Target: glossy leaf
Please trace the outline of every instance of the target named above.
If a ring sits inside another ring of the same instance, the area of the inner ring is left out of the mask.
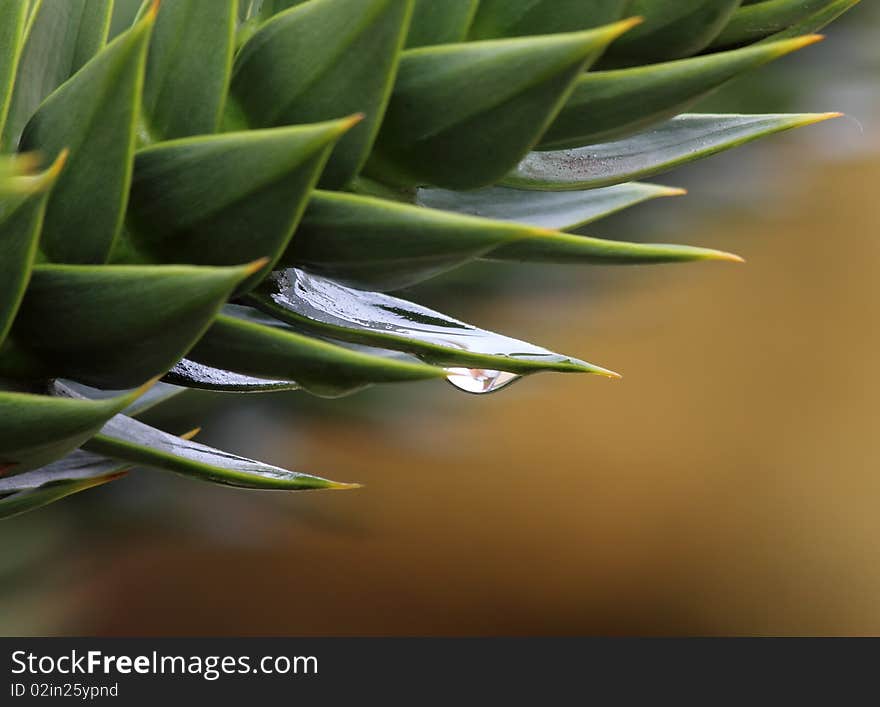
[[[155,384],[122,411],[125,415],[136,417],[151,409],[171,400],[185,392],[185,388],[161,382]],[[118,393],[110,391],[99,389],[69,380],[59,380],[56,388],[88,399],[99,399],[115,397]]]
[[[124,395],[102,400],[72,399],[52,396],[0,391],[0,417],[3,421],[0,431],[0,465],[6,466],[6,474],[13,474],[40,467],[57,459],[77,448],[98,431],[112,417],[136,400],[138,396],[146,390],[146,386]]]
[[[712,48],[722,48],[741,45],[757,41],[784,31],[790,27],[798,24],[834,5],[838,4],[837,0],[767,0],[761,3],[743,6],[736,11],[729,22],[712,44]]]
[[[265,263],[260,263],[234,268],[218,268],[175,266],[76,266],[36,265],[10,338],[16,346],[10,351],[0,349],[0,373],[15,378],[23,374],[15,368],[24,353],[36,376],[69,378],[97,387],[116,389],[130,387],[145,379],[165,372],[179,360],[199,337],[236,286]]]
[[[269,258],[265,267],[248,281],[254,283],[267,273],[286,248],[332,146],[359,118],[307,126],[289,127],[191,138],[162,143],[137,153],[127,221],[129,236],[134,247],[152,261],[216,265],[233,265],[263,257]]]
[[[429,278],[479,257],[497,245],[533,234],[536,229],[515,224],[487,221],[359,195],[318,191],[311,200],[298,230],[281,264],[299,266],[337,279],[350,285],[367,289],[397,289]]]
[[[563,105],[576,78],[617,37],[633,26],[633,22],[623,22],[584,32],[429,47],[405,51],[389,107],[367,173],[380,181],[400,185],[429,185],[457,189],[467,189],[490,185],[504,175],[534,146]]]
[[[109,255],[122,223],[131,175],[136,121],[140,108],[140,94],[147,44],[155,13],[155,9],[129,31],[117,38],[44,102],[25,128],[21,142],[24,150],[37,150],[53,156],[66,148],[70,148],[70,159],[49,200],[45,218],[45,232],[40,246],[51,261],[70,263],[104,263]]]
[[[651,199],[683,195],[685,190],[650,184],[633,182],[608,187],[584,191],[564,191],[560,192],[528,191],[498,187],[493,187],[467,192],[461,192],[433,189],[421,189],[418,193],[418,203],[423,206],[450,212],[496,220],[516,222],[546,229],[565,231],[575,229]]]
[[[0,135],[2,135],[10,104],[21,53],[24,42],[25,27],[29,6],[28,0],[0,0]],[[0,149],[3,144],[0,140]]]
[[[514,188],[545,190],[577,190],[601,187],[647,177],[778,132],[808,125],[839,116],[835,113],[823,114],[791,114],[731,115],[697,114],[680,116],[646,132],[627,139],[571,150],[537,152],[530,154],[503,183]]]
[[[180,0],[161,4],[150,44],[143,93],[143,112],[148,135],[155,140],[165,140],[215,132],[219,126],[228,90],[235,36],[236,0]]]
[[[559,115],[541,140],[540,149],[568,149],[629,136],[680,113],[729,80],[819,40],[818,35],[800,38],[688,59],[628,69],[585,73],[578,81],[572,95]]]
[[[486,368],[523,374],[540,371],[583,372],[617,376],[605,369],[514,339],[477,328],[427,308],[392,296],[348,288],[330,280],[293,269],[275,275],[247,300],[267,313],[303,331],[368,346],[389,348],[413,354],[435,365]]]
[[[376,135],[396,73],[399,54],[405,39],[412,8],[412,0],[312,0],[274,16],[247,41],[235,60],[231,89],[236,102],[235,109],[241,112],[250,127],[271,127],[337,119],[361,112],[365,119],[342,140],[334,151],[321,182],[326,188],[338,188],[348,183],[363,166]]]
[[[520,255],[534,247],[541,261],[558,252],[559,262],[636,263],[730,257],[726,254],[700,249],[648,245],[570,236],[530,225],[485,219],[355,195],[316,192],[300,227],[283,262],[361,289],[392,290],[415,284],[477,258],[494,258],[516,244],[523,244],[524,249],[515,250]]]
[[[25,43],[18,66],[16,84],[2,136],[3,149],[15,149],[24,126],[46,97],[81,68],[104,46],[107,37],[113,0],[33,0],[27,26]],[[49,153],[56,153],[66,145],[57,145]]]
[[[740,5],[740,0],[631,0],[626,11],[631,15],[644,17],[644,23],[615,43],[609,52],[609,62],[629,65],[676,59],[695,54],[706,48],[726,26]]]
[[[20,482],[34,487],[16,491],[0,496],[0,519],[7,519],[45,506],[82,491],[111,482],[124,476],[126,465],[82,452],[75,453],[36,472],[29,472],[7,479],[0,479],[0,489],[5,481]],[[64,480],[66,476],[83,477],[73,480]]]
[[[327,397],[336,397],[353,392],[375,383],[409,382],[446,376],[444,371],[427,365],[352,350],[299,333],[277,321],[256,315],[245,308],[229,307],[226,314],[220,315],[210,329],[188,355],[190,359],[212,367],[236,372],[259,378],[294,381],[310,393]]]
[[[472,25],[469,39],[476,40],[570,32],[593,28],[622,19],[627,11],[630,0],[480,0],[479,7]],[[435,0],[429,1],[436,5],[444,4]],[[639,13],[629,12],[630,17]]]
[[[34,177],[15,177],[13,188],[7,193],[0,192],[0,345],[5,340],[22,300],[37,253],[46,200],[64,164],[66,153],[62,153],[51,168],[42,174]]]
[[[299,389],[299,385],[291,381],[268,380],[216,368],[187,359],[182,359],[162,379],[178,386],[232,393],[256,393],[295,390]]]
[[[196,479],[245,489],[299,491],[304,490],[334,490],[357,488],[356,484],[342,484],[318,477],[286,470],[216,449],[160,431],[126,416],[118,415],[108,422],[101,432],[83,445],[86,450],[133,465],[142,465],[178,473]]]
[[[445,0],[441,2],[434,0],[415,0],[413,15],[407,38],[406,47],[411,48],[461,42],[466,38],[480,0]]]

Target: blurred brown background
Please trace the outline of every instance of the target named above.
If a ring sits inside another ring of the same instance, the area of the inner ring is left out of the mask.
[[[0,630],[5,634],[221,635],[880,634],[880,437],[877,433],[880,252],[880,61],[876,41],[876,8],[865,2],[824,44],[726,92],[712,107],[765,110],[845,110],[852,117],[760,143],[655,181],[692,187],[690,197],[654,204],[591,229],[599,235],[697,243],[740,252],[748,265],[707,264],[650,269],[476,268],[450,279],[465,296],[444,302],[440,286],[424,295],[452,315],[622,371],[622,382],[547,374],[530,378],[494,396],[470,397],[438,384],[376,390],[343,401],[308,401],[298,394],[219,401],[213,396],[193,395],[177,417],[159,420],[175,432],[204,422],[204,441],[306,471],[367,484],[363,491],[286,496],[219,489],[160,474],[140,472],[121,482],[3,524],[7,544],[0,559]]]

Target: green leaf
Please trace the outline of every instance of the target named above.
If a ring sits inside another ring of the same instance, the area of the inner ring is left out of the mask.
[[[579,78],[571,97],[541,141],[539,149],[568,149],[629,136],[680,113],[732,78],[818,41],[822,37],[810,36],[727,52],[629,69],[586,73]]]
[[[0,0],[0,135],[2,135],[10,103],[24,40],[25,24],[29,7],[28,0]],[[0,148],[5,144],[0,140]]]
[[[317,191],[310,201],[297,232],[280,263],[286,266],[297,266],[338,279],[346,284],[367,289],[398,289],[429,278],[477,258],[500,244],[534,234],[534,227],[482,220],[370,197],[343,193]]]
[[[73,399],[24,393],[0,391],[0,417],[3,421],[0,431],[0,463],[8,474],[14,474],[43,466],[61,457],[75,449],[97,432],[112,417],[132,403],[149,387],[150,383],[128,394],[102,400]]]
[[[5,340],[23,298],[36,257],[46,200],[64,164],[66,153],[62,153],[51,167],[40,176],[15,178],[9,192],[0,194],[0,345]]]
[[[775,133],[820,122],[841,115],[836,113],[822,114],[789,114],[733,115],[698,114],[680,116],[646,132],[627,139],[571,150],[536,152],[529,155],[503,182],[508,187],[554,191],[590,189],[647,177]]]
[[[258,393],[297,390],[299,385],[291,381],[270,380],[246,375],[212,367],[184,358],[173,367],[162,379],[178,386],[231,393]]]
[[[819,31],[859,3],[861,0],[834,0],[812,14],[782,30],[761,40],[762,43],[797,37]]]
[[[15,88],[0,143],[5,150],[15,149],[24,126],[45,98],[72,76],[96,54],[105,44],[109,28],[113,0],[34,0],[27,25],[25,43],[18,66]],[[61,148],[72,145],[56,145],[49,153],[57,153]]]
[[[743,6],[736,11],[724,29],[711,44],[712,48],[723,48],[751,43],[784,31],[791,27],[807,20],[816,13],[820,13],[830,7],[838,4],[837,0],[768,0],[757,4]]]
[[[631,15],[644,17],[644,23],[622,38],[611,47],[608,57],[610,63],[630,65],[675,59],[695,54],[706,48],[718,35],[733,16],[740,4],[740,0],[631,0],[626,11]]]
[[[127,416],[136,417],[151,409],[171,400],[186,391],[185,388],[161,382],[153,386],[122,411]],[[91,399],[100,399],[114,397],[117,393],[88,386],[69,380],[60,380],[59,384],[60,388],[68,390],[80,397]]]
[[[713,258],[729,259],[729,255],[701,249],[646,245],[570,236],[538,227],[507,221],[497,221],[362,196],[318,191],[313,198],[289,250],[282,259],[282,264],[302,268],[360,289],[393,290],[413,285],[478,258],[496,258],[515,244],[522,244],[526,250],[516,249],[517,259],[531,247],[542,261],[558,250],[561,262],[636,263]]]
[[[122,224],[132,169],[136,120],[139,113],[140,93],[147,45],[156,10],[151,10],[134,28],[117,38],[44,102],[25,128],[21,143],[23,149],[55,154],[66,148],[70,149],[70,159],[49,199],[41,248],[50,260],[69,263],[102,263],[106,261]]]
[[[327,123],[190,138],[163,143],[137,152],[127,220],[128,238],[135,249],[150,261],[222,266],[238,264],[265,257],[267,264],[241,287],[247,288],[266,275],[286,248],[333,145],[357,121],[356,117]]]
[[[338,189],[348,183],[361,169],[369,153],[382,118],[397,68],[398,57],[405,39],[412,7],[412,0],[312,0],[274,16],[245,43],[235,60],[231,89],[237,107],[251,127],[271,127],[336,119],[356,113],[364,113],[365,119],[341,141],[335,150],[321,180],[321,186]]]
[[[575,229],[651,199],[683,195],[685,190],[650,184],[632,182],[593,190],[553,192],[520,190],[501,187],[493,187],[467,192],[461,192],[433,189],[421,189],[418,193],[418,203],[423,206],[444,211],[502,221],[509,221],[545,229],[565,231]]]
[[[117,415],[101,431],[83,446],[87,451],[116,459],[131,465],[143,465],[177,473],[199,480],[245,489],[294,491],[309,490],[340,490],[357,488],[357,485],[336,483],[323,478],[286,470],[242,457],[168,434],[125,416]]]
[[[9,339],[0,354],[0,375],[16,378],[28,374],[46,377],[66,377],[97,387],[116,389],[130,387],[145,379],[165,372],[181,358],[205,330],[235,287],[265,264],[260,262],[235,268],[218,268],[175,266],[81,266],[39,265],[34,268],[31,281]],[[36,369],[32,371],[16,370],[22,361]]]
[[[296,381],[305,391],[324,397],[336,397],[354,392],[375,383],[407,382],[444,377],[444,370],[418,363],[352,350],[298,333],[280,322],[268,319],[244,308],[231,306],[216,321],[189,354],[188,358],[215,368],[242,373],[259,378]]]
[[[17,482],[31,486],[0,497],[0,519],[7,519],[48,505],[71,495],[118,479],[125,475],[126,465],[82,452],[75,453],[38,471],[25,473],[8,479],[0,479],[0,489],[4,488],[4,482]],[[67,476],[82,477],[75,480],[64,480]]]
[[[491,369],[522,374],[544,371],[596,373],[616,377],[611,371],[521,341],[480,329],[424,307],[392,296],[348,288],[330,280],[293,269],[275,275],[246,300],[267,313],[303,331],[367,346],[386,348],[411,353],[430,363],[443,366],[460,366]]]
[[[622,22],[585,32],[427,47],[404,52],[389,108],[366,173],[379,181],[399,185],[430,185],[455,189],[467,189],[490,185],[504,175],[534,146],[563,105],[577,76],[616,38],[632,26],[633,22]]]
[[[153,140],[165,140],[216,132],[223,112],[231,70],[236,21],[236,0],[179,0],[161,4],[150,44],[143,93],[143,111],[147,132]]]
[[[435,0],[415,0],[414,11],[407,39],[406,47],[411,48],[461,42],[465,40],[478,5],[479,0],[446,0],[442,3]]]
[[[476,40],[570,32],[593,28],[622,19],[630,0],[481,0],[468,38]],[[443,5],[435,0],[429,0],[436,5]],[[629,12],[633,16],[639,13]]]

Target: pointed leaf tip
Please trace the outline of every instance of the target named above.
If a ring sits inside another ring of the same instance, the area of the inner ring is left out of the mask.
[[[63,148],[59,153],[55,160],[46,172],[47,177],[54,181],[64,168],[70,153],[69,148]]]
[[[242,279],[252,276],[261,270],[269,264],[270,258],[266,257],[262,257],[242,267],[243,277]]]
[[[161,4],[161,0],[153,0],[150,6],[144,15],[144,20],[151,23],[155,21]]]
[[[359,483],[345,483],[328,481],[326,487],[317,487],[316,490],[355,490],[364,488],[364,485]]]
[[[202,431],[202,427],[196,427],[178,436],[183,440],[188,441],[193,439]]]

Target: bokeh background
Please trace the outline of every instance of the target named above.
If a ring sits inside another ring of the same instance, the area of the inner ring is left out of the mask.
[[[596,225],[590,232],[607,237],[696,243],[740,252],[748,265],[709,264],[623,269],[480,266],[465,269],[406,295],[485,327],[548,346],[624,372],[622,382],[547,374],[527,379],[496,395],[473,398],[437,383],[375,389],[345,400],[322,401],[295,394],[250,398],[190,394],[173,413],[158,412],[152,420],[175,433],[202,424],[202,441],[297,469],[367,484],[363,491],[284,495],[226,490],[159,473],[134,472],[126,479],[3,524],[4,547],[0,554],[0,631],[5,635],[801,635],[880,635],[880,434],[878,428],[880,321],[880,55],[878,2],[865,2],[828,31],[828,41],[730,86],[703,110],[845,111],[849,117],[771,139],[654,180],[691,189],[687,198],[662,200]]]

